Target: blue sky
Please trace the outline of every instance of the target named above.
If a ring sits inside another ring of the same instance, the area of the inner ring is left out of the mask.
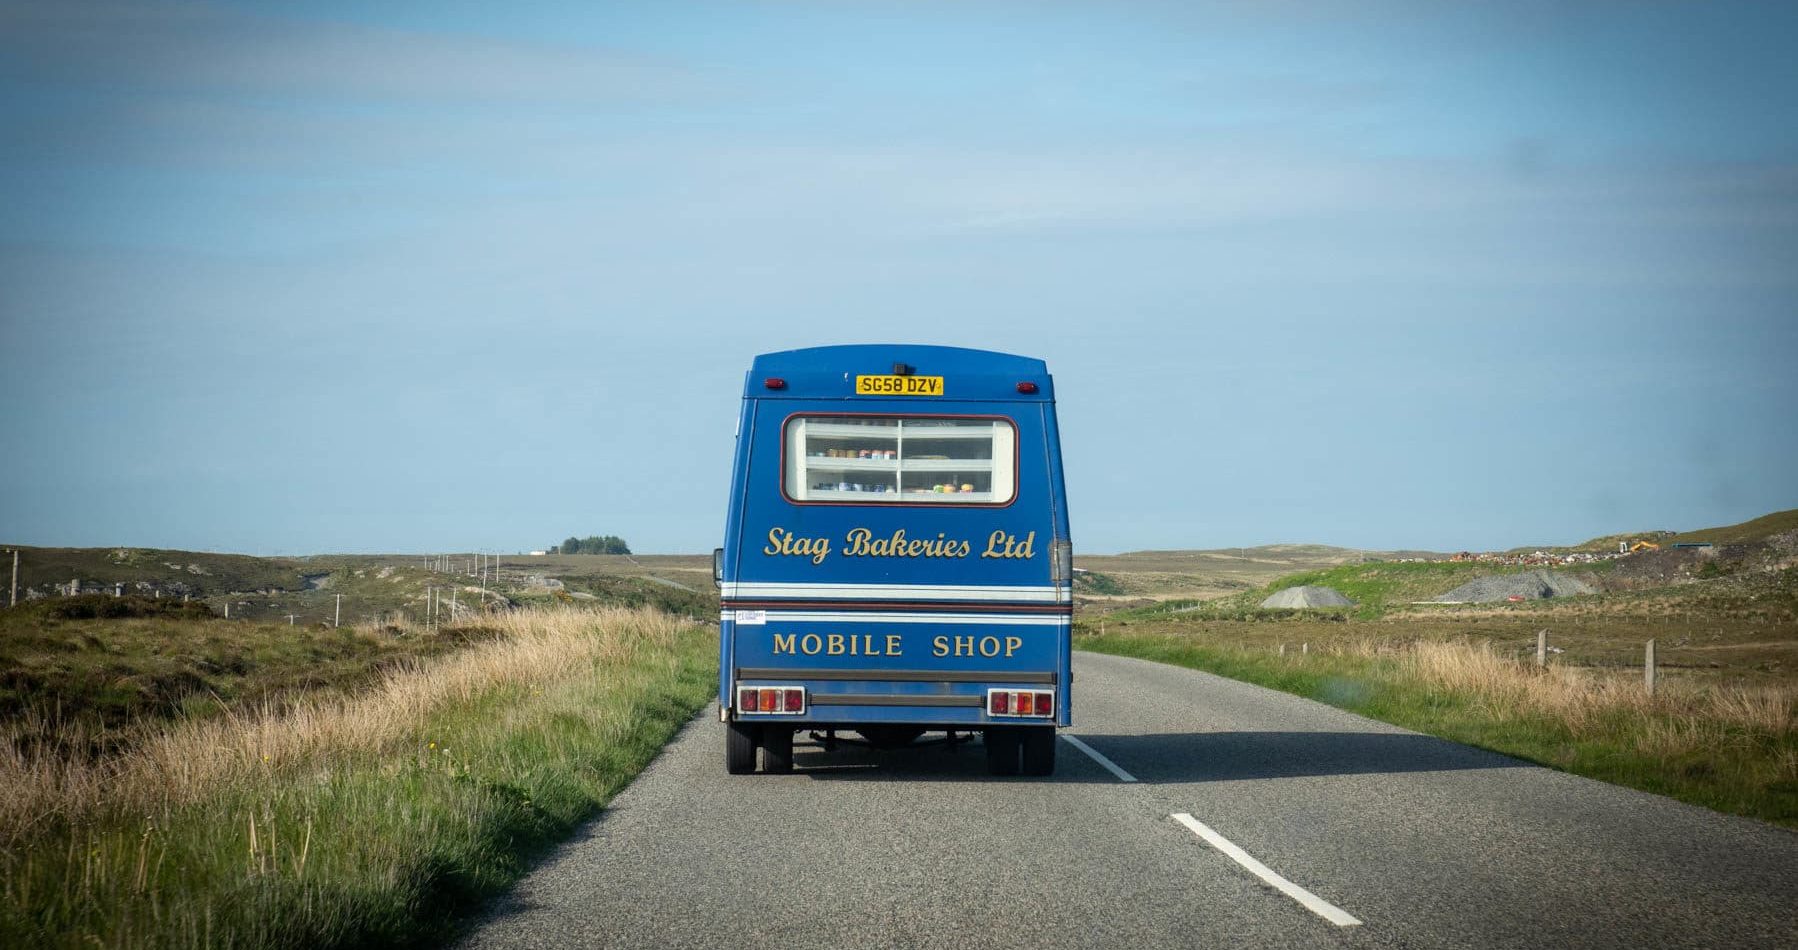
[[[910,340],[1041,355],[1058,378],[1076,545],[1093,552],[1292,541],[1448,550],[1576,541],[1614,531],[1727,523],[1798,504],[1798,66],[1798,13],[1788,5],[1665,3],[1052,4],[789,2],[726,4],[94,4],[45,0],[0,8],[0,540],[34,544],[159,546],[267,552],[531,549],[573,533],[618,533],[645,552],[703,551],[718,543],[741,376],[753,353],[818,344]]]

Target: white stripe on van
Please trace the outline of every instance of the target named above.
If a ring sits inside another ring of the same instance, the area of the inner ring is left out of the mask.
[[[1067,600],[1069,588],[1045,586],[854,584],[834,583],[728,583],[723,585],[722,596],[726,598],[797,598],[824,596],[836,599],[951,600],[1002,601],[1055,603]]]

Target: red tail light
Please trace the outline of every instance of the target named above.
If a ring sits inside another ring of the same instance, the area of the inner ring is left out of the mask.
[[[1019,717],[1053,717],[1054,711],[1054,690],[1035,690],[1015,691],[994,689],[988,691],[986,708],[989,716]]]
[[[1035,382],[1027,381],[1022,381],[1017,383],[1016,390],[1021,394],[1034,394],[1038,392],[1038,386]]]
[[[806,712],[806,689],[799,686],[781,686],[777,687],[742,687],[738,689],[736,709],[737,713],[766,714],[802,714]]]

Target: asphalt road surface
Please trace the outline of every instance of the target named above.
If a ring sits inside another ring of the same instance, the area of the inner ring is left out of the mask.
[[[1561,773],[1405,731],[1298,698],[1196,672],[1123,658],[1075,654],[1074,728],[1063,732],[1054,777],[991,778],[979,744],[877,753],[853,747],[796,746],[794,775],[727,776],[715,707],[698,717],[602,817],[544,862],[482,921],[467,947],[1131,947],[1798,947],[1798,834]],[[1116,772],[1080,749],[1070,735],[1110,762]]]

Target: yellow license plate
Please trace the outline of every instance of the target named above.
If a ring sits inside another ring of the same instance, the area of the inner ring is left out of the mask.
[[[944,377],[937,376],[857,375],[855,393],[865,395],[943,396]]]

